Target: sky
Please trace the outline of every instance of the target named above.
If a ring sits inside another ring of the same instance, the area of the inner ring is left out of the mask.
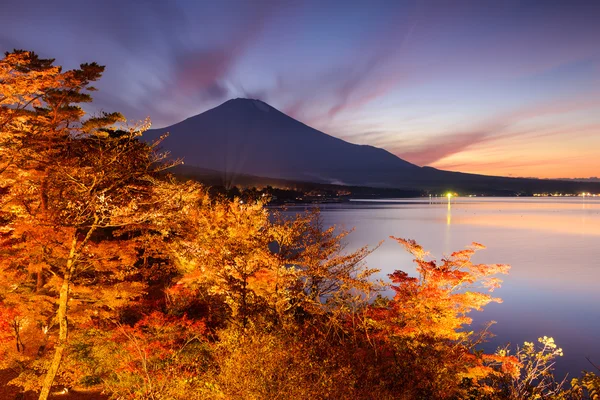
[[[600,177],[600,1],[424,0],[401,1],[253,0],[56,0],[0,1],[0,51],[27,48],[69,69],[91,60],[107,66],[91,111],[120,111],[132,121],[151,117],[154,127],[164,127],[207,110],[231,98],[244,97],[260,99],[308,125],[349,142],[379,146],[412,163],[450,170],[494,175],[551,178]]]

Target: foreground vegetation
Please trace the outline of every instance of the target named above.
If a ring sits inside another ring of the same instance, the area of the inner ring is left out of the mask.
[[[294,217],[268,212],[260,200],[250,202],[216,196],[197,183],[173,180],[163,172],[172,165],[157,149],[160,142],[148,144],[138,139],[148,125],[129,126],[118,112],[87,118],[78,104],[90,102],[91,84],[102,76],[103,67],[89,63],[67,72],[30,52],[14,51],[0,62],[0,369],[11,370],[18,376],[10,382],[46,399],[58,385],[95,388],[115,398],[138,399],[430,399],[505,399],[542,398],[565,399],[598,398],[599,378],[589,372],[569,385],[556,382],[551,374],[554,359],[562,353],[551,338],[541,338],[538,343],[527,343],[513,353],[507,348],[490,355],[475,349],[488,333],[469,331],[469,313],[497,300],[490,294],[501,282],[495,275],[508,272],[508,266],[472,264],[471,256],[484,246],[476,244],[436,262],[413,240],[392,238],[413,255],[418,274],[415,278],[399,270],[390,275],[390,283],[379,282],[363,262],[372,249],[344,252],[345,232],[322,226],[318,212],[311,211]],[[387,286],[396,294],[391,299],[379,295]]]

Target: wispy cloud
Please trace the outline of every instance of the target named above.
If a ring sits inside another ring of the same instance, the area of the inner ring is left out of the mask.
[[[351,57],[342,64],[326,70],[320,76],[312,76],[309,85],[315,89],[311,92],[299,90],[294,100],[285,107],[285,112],[295,117],[306,119],[313,123],[317,124],[329,121],[341,113],[358,109],[375,99],[380,98],[393,91],[402,80],[409,78],[399,63],[404,55],[403,48],[410,39],[418,24],[419,16],[418,2],[407,7],[392,10],[383,24],[354,46]],[[313,112],[315,97],[320,97],[322,101],[326,101],[326,105],[320,108],[317,113]],[[319,89],[326,89],[325,95],[319,95]],[[282,90],[280,85],[276,90]]]
[[[471,0],[416,0],[359,2],[310,0],[303,2],[229,0],[221,2],[182,0],[108,0],[97,2],[33,0],[13,3],[0,11],[0,51],[23,47],[55,59],[69,69],[83,62],[96,61],[107,66],[93,105],[107,111],[118,110],[134,120],[150,116],[156,126],[167,126],[204,111],[231,97],[243,96],[263,99],[281,110],[318,129],[355,142],[382,146],[414,163],[439,165],[457,154],[487,150],[510,140],[524,145],[537,141],[567,139],[569,129],[588,124],[587,134],[580,128],[577,135],[593,135],[596,120],[591,110],[600,106],[597,97],[581,95],[582,90],[600,93],[600,51],[597,43],[599,3],[580,0],[543,4],[516,1],[494,2]],[[404,118],[419,114],[418,120],[408,123]]]
[[[428,165],[454,154],[461,152],[468,148],[480,143],[484,142],[489,139],[491,132],[473,132],[454,134],[450,136],[441,137],[434,137],[420,143],[414,150],[402,151],[395,153],[400,157],[418,165]]]
[[[550,128],[539,127],[523,128],[514,128],[521,122],[550,115],[555,116],[572,112],[600,107],[600,95],[595,92],[590,92],[572,99],[558,100],[552,100],[519,108],[512,111],[498,114],[491,117],[470,132],[441,132],[425,140],[412,144],[403,143],[404,148],[391,150],[402,158],[419,165],[430,165],[451,156],[485,143],[520,139],[535,140],[567,133],[568,129],[563,126],[554,126]],[[595,132],[600,128],[600,124],[584,124],[583,128],[588,131]],[[582,128],[580,123],[570,123],[571,131],[577,127]]]

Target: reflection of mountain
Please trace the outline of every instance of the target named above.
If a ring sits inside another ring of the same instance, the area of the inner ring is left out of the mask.
[[[234,99],[203,113],[166,128],[148,131],[148,135],[151,139],[166,132],[171,133],[162,145],[176,157],[184,158],[187,167],[196,167],[220,171],[225,184],[235,183],[236,177],[242,175],[251,175],[291,180],[363,186],[442,190],[450,189],[502,194],[514,192],[564,191],[600,191],[600,185],[589,183],[492,177],[443,171],[428,167],[419,167],[401,159],[385,150],[370,146],[352,144],[314,129],[290,117],[259,100]]]

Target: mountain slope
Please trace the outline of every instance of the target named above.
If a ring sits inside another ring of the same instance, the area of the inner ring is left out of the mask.
[[[341,184],[358,184],[370,186],[390,186],[389,175],[407,175],[421,169],[384,150],[375,147],[352,144],[318,131],[288,116],[259,100],[235,99],[169,127],[148,132],[149,137],[153,138],[168,131],[170,135],[163,144],[174,156],[184,158],[186,165],[223,171],[232,176],[241,173],[268,177]]]
[[[371,146],[352,144],[314,129],[290,117],[261,101],[246,99],[233,99],[217,107],[168,127],[148,131],[144,138],[152,140],[165,133],[170,133],[161,146],[177,158],[183,158],[186,166],[220,171],[224,185],[236,184],[236,177],[244,175],[310,182],[386,188],[415,189],[430,191],[451,190],[476,193],[503,194],[547,192],[600,192],[600,184],[591,182],[561,181],[485,176],[438,170],[434,168],[417,166],[401,159],[385,150]]]

